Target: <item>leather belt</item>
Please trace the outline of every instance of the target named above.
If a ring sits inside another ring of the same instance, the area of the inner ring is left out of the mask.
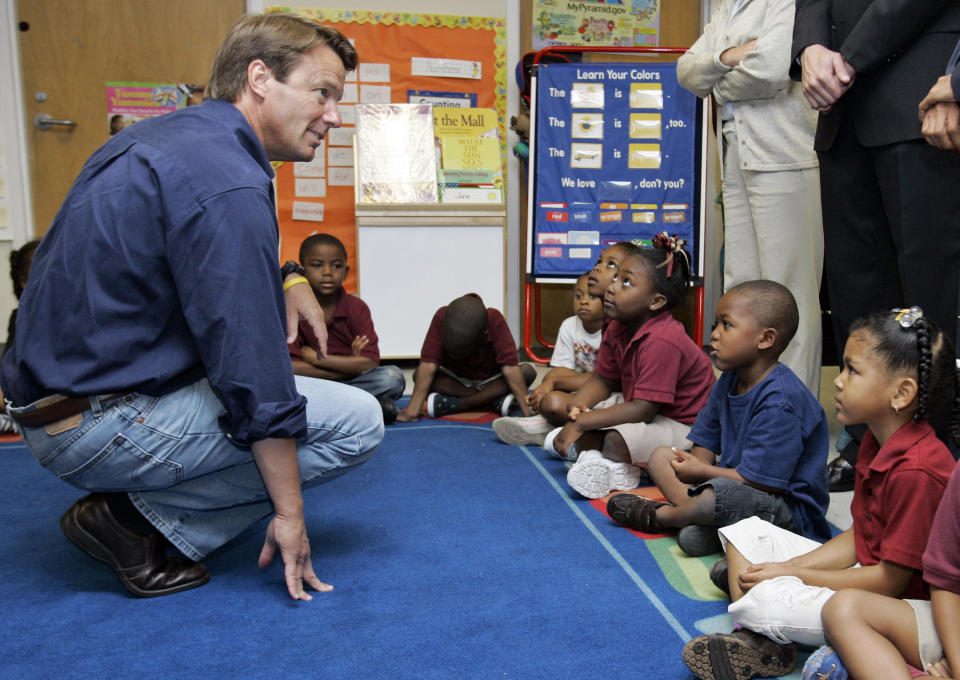
[[[41,427],[67,418],[91,409],[90,397],[67,397],[63,395],[55,394],[39,400],[35,409],[24,413],[8,413],[17,423],[25,427]],[[130,392],[96,395],[102,407]]]

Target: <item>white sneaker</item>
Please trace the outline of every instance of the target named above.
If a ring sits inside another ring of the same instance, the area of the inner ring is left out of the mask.
[[[644,475],[644,471],[637,466],[623,462],[616,462],[605,459],[611,471],[611,486],[613,490],[630,490],[639,487]]]
[[[556,437],[563,428],[554,428],[545,437],[542,445],[551,457],[570,462],[575,462],[578,458],[579,453],[576,448],[575,444],[569,445],[566,451],[562,454],[556,451],[554,447],[554,441]]]
[[[524,445],[528,444],[542,446],[548,433],[556,428],[540,415],[526,417],[503,417],[493,421],[492,426],[499,439],[505,443],[513,445]]]
[[[614,490],[629,490],[639,486],[642,473],[641,469],[631,464],[611,461],[603,457],[600,451],[591,450],[582,452],[573,466],[568,470],[567,481],[571,488],[584,497],[591,499],[602,498]]]

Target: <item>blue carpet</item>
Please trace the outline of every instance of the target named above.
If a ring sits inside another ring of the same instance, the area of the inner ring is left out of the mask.
[[[61,535],[57,519],[81,494],[44,471],[21,444],[0,445],[4,473],[0,481],[1,535],[5,549],[0,578],[4,614],[0,642],[0,677],[6,679],[77,678],[545,678],[582,678],[625,675],[660,680],[691,678],[680,657],[681,645],[708,622],[722,621],[727,603],[694,601],[672,588],[645,544],[566,490],[564,466],[539,449],[507,446],[497,441],[489,426],[427,420],[389,427],[383,445],[367,464],[325,486],[305,492],[306,516],[318,575],[337,589],[301,604],[287,599],[279,563],[261,572],[255,567],[266,523],[258,524],[206,560],[213,577],[207,586],[164,598],[141,600],[128,596],[107,567],[84,556]]]

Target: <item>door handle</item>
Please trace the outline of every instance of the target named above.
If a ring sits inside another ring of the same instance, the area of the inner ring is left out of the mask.
[[[41,130],[49,130],[54,126],[75,127],[77,123],[71,120],[64,120],[54,119],[46,113],[38,113],[34,119],[34,126]]]

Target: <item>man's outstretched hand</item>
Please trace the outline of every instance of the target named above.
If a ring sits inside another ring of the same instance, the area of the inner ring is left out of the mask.
[[[291,598],[295,600],[311,600],[312,596],[306,592],[305,586],[320,592],[328,592],[333,590],[333,586],[320,581],[313,570],[310,554],[310,546],[302,516],[295,518],[286,518],[276,514],[271,520],[267,528],[265,541],[258,562],[259,568],[265,568],[271,563],[278,549],[284,565],[285,581]]]

